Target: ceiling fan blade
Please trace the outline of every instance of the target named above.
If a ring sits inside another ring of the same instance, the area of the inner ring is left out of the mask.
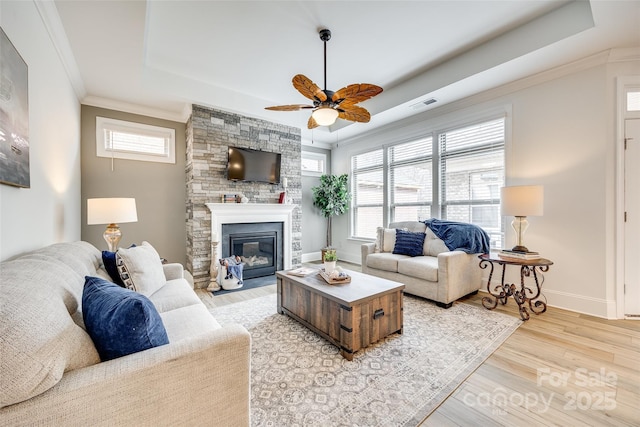
[[[332,97],[332,101],[341,104],[355,104],[371,98],[384,91],[381,87],[371,84],[363,83],[361,84],[352,84],[340,89],[336,91]]]
[[[344,105],[340,104],[337,109],[339,113],[338,117],[342,119],[356,122],[367,123],[370,121],[370,113],[365,109],[361,107],[354,105]]]
[[[268,110],[281,111],[297,111],[301,109],[310,109],[315,107],[311,105],[299,104],[294,104],[292,105],[288,105],[276,106],[266,107],[264,108]]]
[[[323,102],[327,100],[327,96],[318,86],[305,76],[301,74],[297,74],[299,75],[294,76],[292,80],[293,86],[304,96],[314,101]]]
[[[310,116],[309,120],[308,121],[308,129],[312,129],[315,128],[319,126],[318,124],[313,117],[314,116]]]

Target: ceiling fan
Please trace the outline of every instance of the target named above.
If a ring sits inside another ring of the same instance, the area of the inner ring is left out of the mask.
[[[321,89],[307,77],[301,74],[294,76],[292,80],[293,86],[304,96],[313,101],[313,105],[298,104],[266,107],[267,110],[284,111],[295,111],[303,109],[314,109],[308,122],[308,128],[312,129],[318,126],[330,126],[339,118],[350,121],[366,123],[370,121],[370,113],[365,109],[355,104],[371,98],[382,92],[382,88],[372,84],[362,83],[349,85],[335,92],[326,89],[326,43],[331,37],[331,31],[323,28],[319,33],[320,38],[324,43],[324,90]]]

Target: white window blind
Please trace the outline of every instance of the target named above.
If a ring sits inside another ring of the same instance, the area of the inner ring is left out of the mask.
[[[384,226],[385,213],[389,213],[388,222],[424,220],[432,217],[457,221],[473,223],[483,228],[490,235],[492,248],[503,247],[504,229],[500,212],[500,189],[504,183],[505,117],[501,118],[448,130],[418,140],[386,147],[352,157],[352,193],[354,197],[352,215],[352,237],[375,238],[376,227]],[[389,189],[388,199],[384,197],[385,188]]]
[[[376,234],[376,228],[382,225],[383,221],[384,191],[383,150],[379,149],[374,151],[357,155],[352,157],[351,172],[352,170],[352,234],[356,237],[375,238]]]
[[[500,189],[504,184],[504,118],[494,120],[445,132],[439,134],[441,202],[441,218],[456,221],[473,223],[485,229],[490,236],[493,247],[501,247],[504,233],[500,211]]]
[[[166,163],[175,163],[175,130],[173,129],[100,117],[96,117],[96,145],[98,157],[104,157],[146,161]]]
[[[433,195],[432,137],[406,143],[389,147],[388,151],[391,217],[391,221],[425,220],[431,217],[431,211]]]

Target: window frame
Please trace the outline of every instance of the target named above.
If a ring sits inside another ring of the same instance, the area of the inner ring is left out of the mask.
[[[327,155],[323,153],[320,153],[308,151],[301,151],[301,161],[305,159],[309,159],[320,162],[322,166],[320,171],[304,170],[306,169],[301,168],[303,176],[308,176],[319,177],[326,174],[327,166]]]
[[[175,133],[175,129],[134,122],[96,116],[96,153],[97,157],[111,158],[173,164],[176,164]],[[106,145],[105,133],[109,131],[118,131],[135,135],[145,136],[160,137],[165,140],[164,152],[161,154],[154,154],[141,151],[124,150],[112,149]]]
[[[432,213],[434,206],[434,183],[433,170],[434,164],[433,160],[434,156],[433,147],[433,136],[429,135],[422,138],[418,138],[407,141],[399,142],[385,147],[384,158],[387,160],[384,167],[387,177],[386,183],[388,187],[388,216],[391,222],[396,222],[396,209],[404,207],[423,207],[427,206]],[[395,174],[395,170],[404,167],[416,165],[422,163],[430,163],[431,171],[431,199],[429,203],[411,202],[395,202],[395,191],[393,184]],[[415,158],[404,159],[398,160],[392,160],[391,151],[401,145],[424,142],[431,146],[429,153]]]
[[[367,240],[370,238],[354,236],[354,233],[358,226],[357,221],[357,211],[361,208],[374,208],[381,207],[383,218],[388,217],[388,198],[387,191],[388,181],[385,177],[387,158],[387,151],[385,147],[378,147],[378,148],[352,155],[350,159],[351,194],[350,213],[350,238]],[[376,203],[371,203],[357,204],[357,174],[375,172],[379,170],[382,176],[382,201],[380,204]],[[376,152],[377,151],[382,151],[382,164],[363,167],[357,170],[353,170],[354,158],[364,155]]]

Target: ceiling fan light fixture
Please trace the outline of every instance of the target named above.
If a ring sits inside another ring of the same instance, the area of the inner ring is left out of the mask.
[[[339,112],[331,107],[322,107],[315,110],[312,115],[317,124],[321,126],[329,126],[335,123],[336,119],[338,118]]]
[[[307,123],[308,130],[319,126],[332,126],[338,118],[348,121],[366,123],[370,122],[370,113],[364,108],[355,104],[369,99],[381,93],[383,89],[378,86],[366,83],[352,84],[344,87],[335,92],[326,88],[327,72],[326,43],[331,37],[331,32],[327,29],[323,29],[319,33],[324,45],[324,78],[325,88],[321,89],[307,77],[301,74],[295,75],[292,80],[293,87],[304,96],[312,101],[313,105],[296,104],[264,107],[268,110],[279,111],[297,111],[303,109],[314,109]]]

